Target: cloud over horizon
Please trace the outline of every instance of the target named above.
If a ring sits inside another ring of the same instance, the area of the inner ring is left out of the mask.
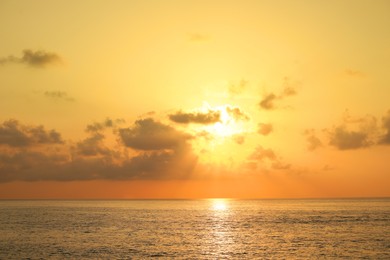
[[[27,125],[13,119],[5,121],[0,125],[0,182],[49,180],[55,181],[94,180],[169,180],[195,178],[211,178],[209,170],[218,171],[218,166],[204,164],[195,152],[200,147],[195,147],[198,137],[204,142],[215,142],[208,132],[191,135],[168,124],[152,118],[145,118],[137,120],[127,127],[122,126],[123,120],[106,118],[105,120],[87,125],[85,129],[85,137],[77,141],[64,141],[60,133],[55,130],[48,130],[42,125]],[[324,146],[327,140],[329,145],[343,151],[358,149],[380,144],[389,145],[390,121],[390,110],[382,119],[382,128],[377,129],[375,117],[369,116],[360,118],[344,117],[342,124],[322,131],[324,135],[320,139],[314,129],[305,130],[305,134],[311,151]],[[282,171],[289,172],[294,171],[290,163],[286,163],[272,148],[265,148],[259,144],[245,157],[242,166],[253,174],[268,173],[272,171]],[[246,145],[251,137],[240,133],[230,136],[231,140],[239,145]],[[265,128],[272,124],[259,124],[259,131],[267,132],[271,130]],[[231,113],[236,113],[240,116],[242,111],[233,109]]]
[[[187,142],[191,137],[169,126],[149,118],[138,120],[131,127],[118,129],[112,133],[119,138],[120,144],[108,146],[106,140],[106,136],[95,129],[86,132],[89,136],[73,145],[63,142],[56,130],[45,131],[43,126],[35,127],[28,127],[20,124],[15,120],[5,121],[0,129],[0,182],[4,182],[16,180],[27,181],[49,180],[62,181],[107,179],[112,180],[153,179],[179,179],[188,178],[197,164],[197,156],[193,153],[191,145]],[[110,120],[106,120],[105,124],[111,125]],[[52,147],[53,143],[58,145],[57,149]]]

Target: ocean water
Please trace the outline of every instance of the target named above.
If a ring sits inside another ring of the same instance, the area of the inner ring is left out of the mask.
[[[0,259],[61,259],[65,258],[74,259],[145,259],[153,257],[191,259],[296,259],[339,258],[390,259],[390,199],[340,199],[328,200],[319,200],[80,200],[6,200],[0,201]]]

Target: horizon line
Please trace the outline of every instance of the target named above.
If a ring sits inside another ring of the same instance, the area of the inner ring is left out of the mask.
[[[132,201],[139,200],[329,200],[334,199],[332,200],[359,199],[390,199],[390,196],[377,196],[369,197],[371,196],[361,197],[356,197],[349,197],[299,197],[293,198],[285,197],[277,198],[279,197],[257,198],[244,198],[222,197],[218,197],[196,198],[0,198],[0,201],[12,200],[16,201],[17,200],[27,200],[32,201],[37,200],[35,201],[42,200],[56,200],[61,201],[59,200],[78,201],[94,201],[105,200],[116,201],[134,200]]]

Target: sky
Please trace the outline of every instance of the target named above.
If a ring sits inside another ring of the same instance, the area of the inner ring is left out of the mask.
[[[235,1],[156,0],[138,1],[68,0],[48,1],[0,0],[0,198],[208,198],[212,197],[251,198],[385,197],[390,195],[390,14],[390,2],[386,0],[294,1],[283,0]]]

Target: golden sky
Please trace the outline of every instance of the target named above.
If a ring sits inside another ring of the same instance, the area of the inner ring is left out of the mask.
[[[390,196],[390,1],[343,0],[339,1],[248,1],[98,1],[0,0],[0,198],[188,198],[227,197],[250,198],[343,197]]]

